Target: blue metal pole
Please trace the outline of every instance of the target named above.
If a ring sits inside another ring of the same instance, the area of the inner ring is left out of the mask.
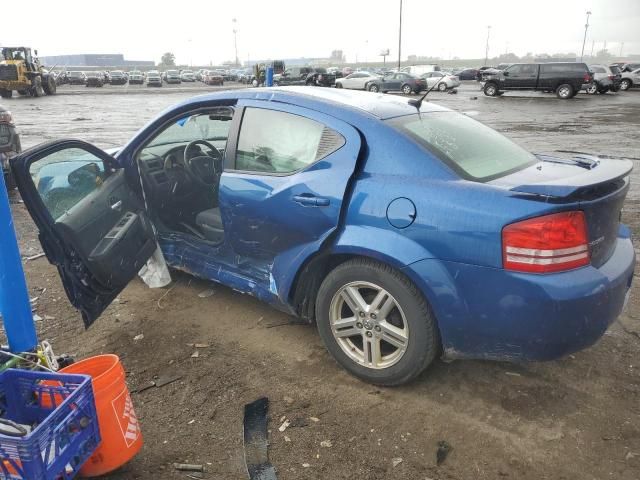
[[[9,345],[10,351],[15,353],[31,351],[36,348],[38,341],[32,313],[31,306],[15,232],[8,197],[4,180],[4,175],[0,175],[0,309]]]
[[[267,66],[266,69],[265,82],[265,86],[269,87],[273,86],[273,82],[274,70],[272,66]]]

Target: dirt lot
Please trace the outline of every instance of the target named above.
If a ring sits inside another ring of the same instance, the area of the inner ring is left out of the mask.
[[[162,479],[187,478],[173,470],[172,462],[205,464],[209,479],[245,479],[242,444],[242,405],[266,394],[270,399],[270,457],[281,479],[582,479],[638,480],[640,473],[640,280],[636,279],[627,313],[594,347],[556,362],[518,365],[480,361],[438,362],[413,384],[395,389],[376,388],[351,378],[330,359],[313,327],[287,324],[290,318],[227,288],[178,274],[169,288],[151,291],[139,280],[134,281],[91,329],[85,332],[78,314],[69,304],[54,269],[43,258],[24,263],[31,296],[37,298],[40,336],[50,339],[58,352],[67,352],[79,358],[105,352],[120,354],[127,370],[130,389],[141,388],[156,376],[181,374],[179,382],[132,395],[145,437],[145,447],[139,456],[110,479]],[[580,95],[570,102],[536,94],[487,99],[472,82],[453,95],[432,92],[432,101],[463,111],[500,130],[533,151],[577,150],[640,157],[640,91],[595,97]],[[162,109],[193,94],[197,87],[168,90],[129,89],[110,94],[118,87],[106,87],[101,92],[64,88],[57,97],[6,100],[20,128],[24,147],[52,138],[77,137],[104,147],[118,146]],[[16,195],[13,210],[23,256],[41,251],[34,226]],[[624,221],[631,224],[640,250],[640,160],[636,159],[635,183],[625,206]],[[436,449],[439,440],[446,440],[453,448],[443,465],[436,466]],[[278,432],[282,416],[295,420],[297,426]],[[193,343],[209,344],[195,358]],[[198,294],[212,288],[215,294],[201,298]],[[332,447],[320,447],[328,439]]]

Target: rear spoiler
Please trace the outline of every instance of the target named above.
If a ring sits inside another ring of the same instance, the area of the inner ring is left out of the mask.
[[[585,169],[572,176],[560,179],[538,182],[534,184],[519,185],[510,189],[509,191],[551,197],[564,198],[574,195],[582,189],[596,187],[619,180],[629,175],[633,168],[633,163],[630,159],[621,157],[603,156],[582,154],[572,159],[564,159],[540,155],[537,156],[543,161],[572,164]]]

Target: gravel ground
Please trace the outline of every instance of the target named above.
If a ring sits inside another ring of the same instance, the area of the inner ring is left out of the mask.
[[[80,358],[105,352],[120,354],[127,371],[130,388],[137,389],[159,375],[182,374],[178,382],[132,395],[146,440],[141,454],[109,479],[161,479],[188,478],[172,469],[173,462],[204,464],[207,479],[245,479],[242,444],[242,405],[266,394],[270,399],[270,457],[281,479],[581,479],[638,480],[640,472],[640,281],[635,282],[628,310],[594,347],[555,362],[520,364],[477,361],[437,362],[413,384],[394,389],[376,388],[350,377],[330,359],[313,327],[286,324],[290,318],[230,289],[178,274],[171,287],[153,291],[135,279],[89,331],[84,330],[79,316],[67,301],[55,269],[44,258],[24,262],[28,283],[36,303],[41,337],[49,339],[58,352],[66,352]],[[536,152],[572,150],[637,157],[632,187],[622,216],[640,239],[640,91],[594,96],[581,95],[570,101],[561,101],[550,95],[532,94],[486,98],[471,81],[455,95],[432,92],[430,100],[474,116]],[[38,99],[17,98],[3,102],[13,111],[25,148],[49,139],[76,137],[106,148],[121,145],[161,110],[198,92],[216,89],[198,85],[156,89],[144,87],[60,88],[58,96]],[[27,256],[41,251],[35,228],[16,194],[12,205],[22,253]],[[436,449],[439,440],[445,440],[453,447],[444,464],[436,466]],[[296,421],[284,433],[277,431],[283,417]],[[203,299],[197,295],[210,287],[216,293]],[[193,343],[207,344],[195,358]]]

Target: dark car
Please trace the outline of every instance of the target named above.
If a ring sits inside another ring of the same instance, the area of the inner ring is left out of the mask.
[[[381,92],[385,93],[391,91],[400,91],[405,94],[418,93],[426,89],[427,85],[426,80],[417,76],[402,72],[398,72],[384,77],[373,79],[367,84],[366,89],[372,92]]]
[[[577,62],[555,62],[553,63],[519,63],[510,65],[505,70],[483,75],[484,84],[483,89],[486,96],[499,96],[505,91],[513,90],[518,91],[524,91],[529,90],[547,92],[555,92],[558,98],[565,99],[572,98],[579,93],[584,85],[593,82],[593,76],[585,63]]]
[[[467,116],[429,102],[419,104],[402,97],[323,88],[279,87],[257,93],[249,88],[192,97],[158,115],[114,155],[80,140],[49,141],[11,160],[21,196],[37,227],[49,261],[58,266],[68,298],[81,312],[86,326],[92,324],[159,248],[168,266],[222,284],[266,302],[317,327],[326,348],[342,366],[357,377],[379,385],[398,385],[417,377],[437,356],[517,361],[555,359],[590,346],[600,338],[623,310],[634,275],[636,257],[629,227],[620,223],[620,212],[628,192],[632,160],[582,154],[575,158],[532,154],[498,132]]]
[[[328,73],[325,68],[309,67],[292,67],[286,69],[283,73],[274,75],[274,86],[281,86],[304,85],[321,86],[335,86],[336,75]]]
[[[0,105],[0,165],[1,163],[6,188],[10,190],[15,188],[15,183],[10,168],[9,159],[21,152],[21,145],[19,136],[16,131],[12,116],[10,112]]]
[[[108,74],[110,74],[110,84],[113,85],[123,85],[127,84],[128,79],[124,72],[120,71],[112,71]]]
[[[478,74],[478,69],[469,68],[468,69],[464,69],[458,72],[457,75],[460,80],[476,80],[476,78]]]
[[[86,81],[86,76],[84,72],[80,71],[71,71],[66,74],[66,76],[67,82],[71,85],[84,85]]]
[[[85,82],[86,87],[103,87],[104,83],[104,76],[103,72],[88,72],[86,75],[86,84]]]

